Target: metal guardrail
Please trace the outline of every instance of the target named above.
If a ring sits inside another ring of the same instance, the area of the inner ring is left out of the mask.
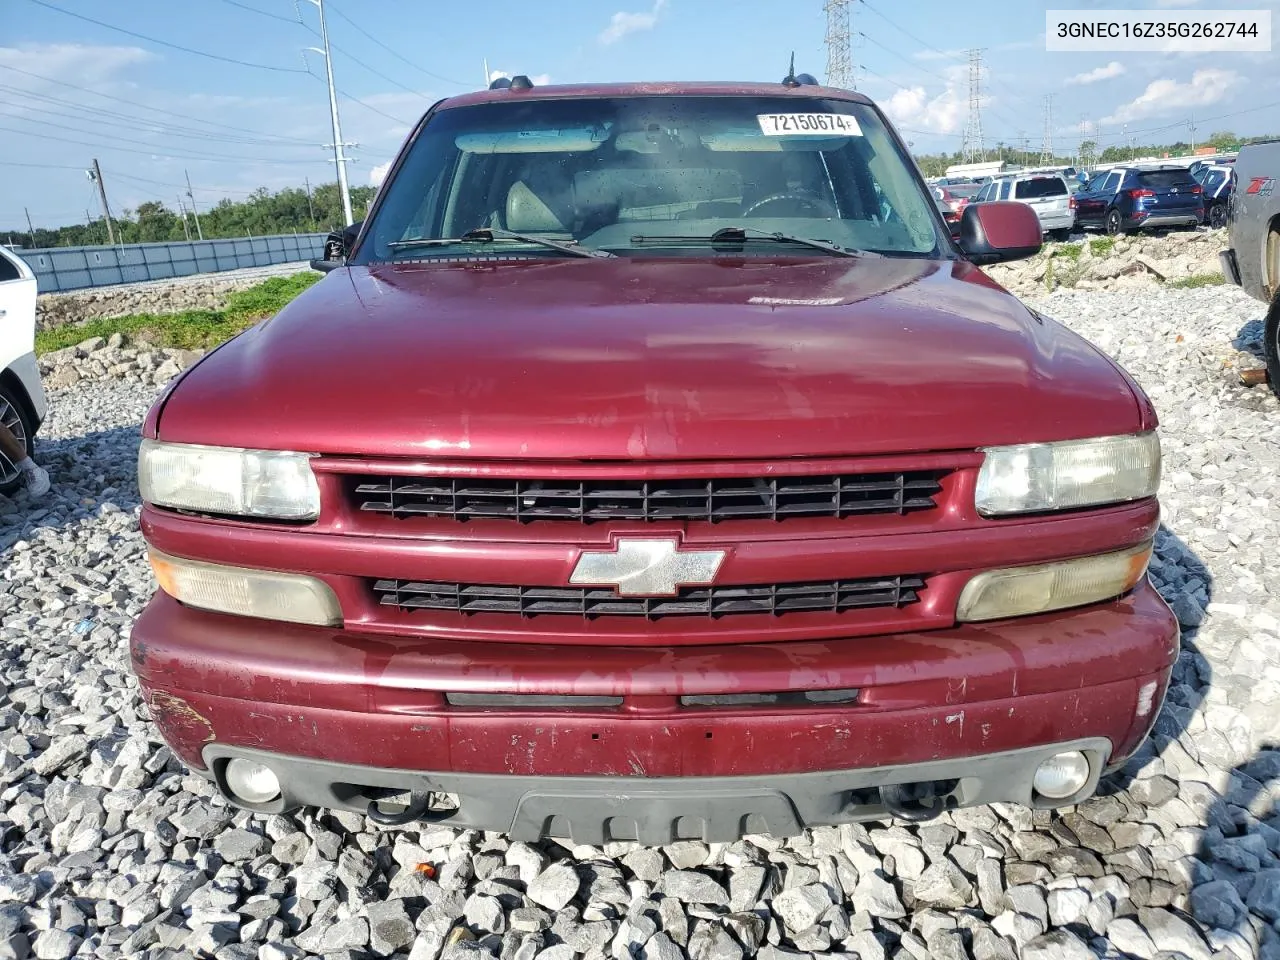
[[[307,260],[321,256],[326,233],[316,233],[184,242],[168,242],[110,246],[89,246],[15,250],[36,275],[39,292],[46,293],[163,279]]]

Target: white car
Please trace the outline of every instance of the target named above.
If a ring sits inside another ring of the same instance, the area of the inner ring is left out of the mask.
[[[5,247],[0,246],[0,420],[31,454],[35,435],[46,414],[47,406],[34,349],[37,283],[34,275],[25,262]],[[16,466],[0,453],[0,493],[8,494],[18,487],[20,480]]]
[[[1075,210],[1074,199],[1064,178],[1057,174],[1034,173],[1003,176],[987,181],[973,202],[1001,200],[1013,200],[1027,203],[1037,214],[1044,232],[1062,240],[1066,240],[1075,225]]]

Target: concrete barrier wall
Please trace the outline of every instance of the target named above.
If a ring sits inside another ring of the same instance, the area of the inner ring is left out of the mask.
[[[326,233],[314,233],[185,242],[181,241],[111,246],[61,247],[15,251],[36,274],[39,292],[46,293],[163,279],[307,260],[321,256]]]

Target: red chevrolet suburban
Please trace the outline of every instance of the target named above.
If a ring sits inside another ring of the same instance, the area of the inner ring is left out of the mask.
[[[364,223],[325,278],[276,315],[212,351],[165,390],[147,417],[140,454],[141,522],[160,589],[131,632],[131,659],[156,724],[177,755],[237,805],[267,814],[312,805],[360,811],[385,824],[420,820],[593,843],[794,834],[811,825],[894,816],[923,820],[947,808],[1005,800],[1043,808],[1078,802],[1140,746],[1157,714],[1180,643],[1176,622],[1145,576],[1158,521],[1160,451],[1154,410],[1135,382],[1090,343],[1026,307],[982,273],[977,264],[1032,255],[1041,243],[1036,214],[1018,202],[968,206],[954,243],[902,141],[868,98],[790,75],[782,84],[663,83],[536,87],[524,78],[436,103],[407,139]]]

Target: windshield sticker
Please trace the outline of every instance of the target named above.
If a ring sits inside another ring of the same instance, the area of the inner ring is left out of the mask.
[[[850,115],[831,113],[790,113],[786,114],[760,114],[757,118],[762,133],[767,136],[810,136],[821,135],[862,136],[862,132],[856,118]]]
[[[781,306],[828,306],[837,305],[843,302],[843,298],[781,298],[754,296],[748,299],[749,304],[758,305]]]

